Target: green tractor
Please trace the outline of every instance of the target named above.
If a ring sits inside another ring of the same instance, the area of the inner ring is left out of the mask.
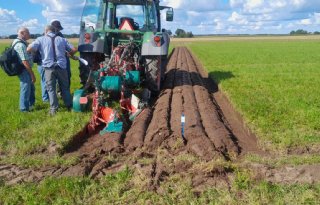
[[[81,58],[86,60],[86,64],[80,63],[80,78],[83,85],[83,89],[77,90],[74,95],[73,104],[74,111],[80,112],[86,110],[90,104],[92,107],[93,117],[90,123],[93,129],[102,124],[107,125],[102,132],[121,132],[123,129],[123,123],[126,123],[128,119],[133,120],[143,109],[147,105],[151,95],[159,92],[161,88],[161,83],[164,77],[164,72],[167,60],[170,37],[164,29],[161,29],[161,11],[166,9],[166,21],[173,21],[173,10],[171,7],[159,6],[159,0],[86,0],[80,25],[80,35],[78,48]]]

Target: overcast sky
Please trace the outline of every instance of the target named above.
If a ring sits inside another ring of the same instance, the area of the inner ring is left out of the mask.
[[[187,31],[191,31],[196,34],[286,34],[293,30],[302,29],[312,32],[316,31],[320,31],[320,0],[161,0],[162,5],[173,6],[175,14],[173,22],[164,22],[163,27],[174,32],[177,28],[181,28]],[[32,33],[42,33],[44,26],[53,19],[59,19],[64,27],[64,33],[78,33],[80,18],[85,0],[0,0],[0,35],[14,34],[19,26],[25,26],[29,27]]]

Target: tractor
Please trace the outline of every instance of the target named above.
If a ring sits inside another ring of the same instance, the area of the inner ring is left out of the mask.
[[[159,5],[159,0],[86,0],[80,25],[80,35],[78,49],[80,53],[80,58],[85,60],[85,64],[80,62],[80,76],[83,87],[75,91],[73,99],[73,110],[77,112],[82,112],[91,108],[93,113],[89,126],[90,130],[95,131],[97,127],[104,126],[100,133],[101,134],[112,132],[121,132],[128,127],[133,120],[137,117],[150,102],[151,98],[159,93],[164,76],[164,72],[167,60],[170,37],[165,29],[161,29],[161,16],[162,10],[166,15],[166,21],[173,21],[173,8]]]

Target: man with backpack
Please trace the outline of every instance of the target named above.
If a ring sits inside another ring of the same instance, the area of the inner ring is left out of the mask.
[[[57,81],[61,89],[62,98],[66,107],[71,110],[72,106],[72,97],[70,91],[68,76],[66,68],[66,62],[65,53],[68,52],[72,55],[77,51],[66,39],[56,35],[54,32],[55,30],[51,25],[47,25],[45,31],[45,35],[38,38],[30,45],[28,46],[27,51],[30,52],[39,50],[42,58],[42,67],[44,68],[45,72],[46,87],[49,95],[50,108],[49,115],[55,115],[58,110],[58,100],[56,90],[56,83]]]
[[[25,27],[23,27],[18,30],[18,38],[13,41],[12,46],[13,44],[13,49],[17,52],[19,61],[24,65],[25,69],[23,69],[21,73],[18,75],[20,82],[20,98],[19,103],[21,113],[22,112],[28,112],[35,102],[35,88],[34,84],[36,80],[35,76],[32,70],[33,61],[32,56],[27,53],[27,43],[26,41],[30,39],[30,35],[29,30]]]

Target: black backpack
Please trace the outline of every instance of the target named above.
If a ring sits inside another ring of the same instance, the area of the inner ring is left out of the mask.
[[[22,43],[26,45],[25,42],[18,40],[15,44],[10,47],[7,47],[2,53],[0,57],[0,64],[1,68],[5,71],[8,76],[13,76],[20,75],[25,68],[25,66],[20,62],[18,54],[14,49],[14,46],[18,43]]]
[[[35,55],[33,57],[33,63],[38,63],[36,64],[41,65],[42,61],[42,58],[39,50],[38,49],[35,53]]]

